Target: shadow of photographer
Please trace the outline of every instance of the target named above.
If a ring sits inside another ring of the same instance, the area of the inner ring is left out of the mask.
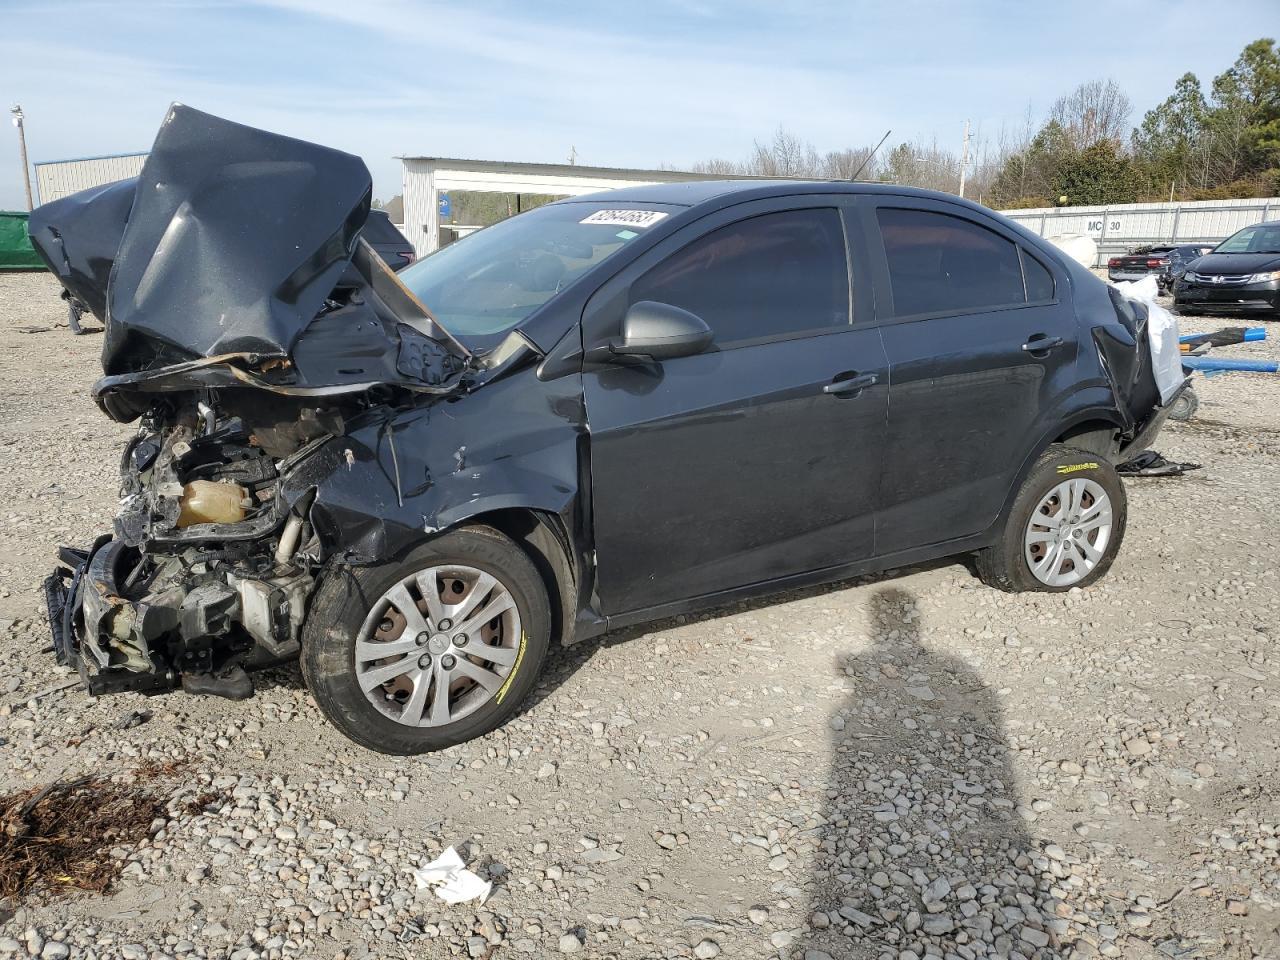
[[[879,589],[871,599],[871,647],[840,665],[854,685],[833,722],[833,758],[823,827],[812,880],[811,933],[805,958],[921,960],[924,956],[1043,959],[1059,957],[1058,937],[1067,930],[1055,873],[1062,873],[1024,829],[998,698],[966,663],[925,646],[917,599],[907,591],[893,585]]]

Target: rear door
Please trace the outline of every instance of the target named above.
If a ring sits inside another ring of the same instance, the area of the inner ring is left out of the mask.
[[[872,243],[877,281],[877,301],[891,377],[885,462],[875,536],[879,554],[958,539],[984,530],[996,518],[1020,465],[1046,428],[1053,409],[1074,383],[1078,335],[1064,276],[1019,243],[1017,236],[995,220],[962,205],[911,197],[868,197],[862,206],[866,228],[880,242]]]
[[[871,555],[886,411],[886,360],[862,278],[867,269],[864,250],[847,257],[842,197],[789,197],[741,204],[705,217],[664,241],[595,294],[584,313],[585,349],[615,336],[628,305],[645,299],[672,304],[699,315],[714,330],[714,345],[702,354],[643,365],[586,364],[583,379],[590,433],[593,516],[602,609],[615,615],[828,567]]]

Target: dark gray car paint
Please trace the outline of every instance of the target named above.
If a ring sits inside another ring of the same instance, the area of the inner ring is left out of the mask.
[[[636,188],[605,194],[612,205],[683,207],[533,314],[499,352],[442,385],[439,395],[402,395],[372,406],[305,458],[281,484],[286,503],[307,510],[327,563],[382,563],[442,529],[502,511],[531,511],[552,520],[578,571],[579,636],[617,625],[739,596],[983,545],[990,539],[1028,467],[1042,448],[1076,428],[1110,429],[1119,444],[1155,416],[1134,375],[1114,362],[1123,351],[1142,353],[1142,335],[1121,323],[1104,284],[1039,238],[975,205],[943,195],[886,186],[735,181]],[[619,333],[629,281],[676,246],[755,210],[817,205],[839,206],[847,229],[855,304],[849,330],[637,365],[583,363],[584,351]],[[857,210],[885,196],[937,204],[997,227],[1049,266],[1058,288],[1057,303],[939,320],[926,339],[892,317],[889,290],[876,256],[878,237]],[[162,283],[173,312],[139,311],[127,329],[201,357],[225,346],[287,353],[305,343],[317,290],[345,269],[363,205],[351,157],[331,152],[310,158],[335,170],[306,171],[313,189],[335,183],[326,221],[306,225],[317,248],[304,251],[282,296],[279,271],[250,271],[209,296],[246,309],[233,337],[214,335],[206,313],[185,329],[174,283]],[[1072,346],[1047,363],[1015,353],[1033,332],[1059,332]],[[825,396],[822,386],[851,371],[877,373],[877,381],[853,398]],[[156,224],[175,213],[172,203],[137,229],[140,245],[155,252]],[[125,288],[134,302],[147,269],[129,270]],[[224,252],[214,250],[211,278],[222,273]],[[212,384],[220,389],[253,390],[242,380]],[[952,527],[923,522],[945,509]],[[336,330],[326,355],[334,356],[344,340]],[[197,250],[194,271],[209,266]],[[208,384],[193,376],[187,390]]]
[[[139,177],[133,207],[120,244],[108,291],[109,318],[102,362],[107,375],[140,369],[137,341],[173,350],[183,359],[238,353],[286,356],[302,329],[314,319],[349,261],[356,237],[368,211],[372,190],[369,172],[359,157],[237,124],[176,103],[167,114]]]

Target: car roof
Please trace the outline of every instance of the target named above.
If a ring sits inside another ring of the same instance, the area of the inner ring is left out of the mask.
[[[951,194],[885,183],[841,180],[794,180],[762,178],[758,179],[704,180],[630,186],[562,199],[556,203],[592,202],[647,203],[676,205],[693,207],[705,203],[729,200],[735,202],[781,196],[821,193],[873,194],[937,199],[985,210],[977,205]]]

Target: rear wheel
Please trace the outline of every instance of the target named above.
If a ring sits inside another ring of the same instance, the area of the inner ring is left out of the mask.
[[[1062,445],[1053,445],[1039,458],[1019,492],[998,541],[977,554],[977,569],[982,580],[1001,590],[1059,592],[1092,584],[1106,573],[1117,555],[1125,530],[1127,506],[1123,485],[1112,464],[1094,454]]]
[[[420,546],[400,560],[370,568],[341,568],[324,577],[308,615],[302,660],[304,675],[322,711],[347,736],[371,750],[402,755],[436,750],[480,736],[508,720],[533,687],[550,641],[550,613],[546,588],[529,557],[513,541],[491,528],[478,526],[452,531]]]

